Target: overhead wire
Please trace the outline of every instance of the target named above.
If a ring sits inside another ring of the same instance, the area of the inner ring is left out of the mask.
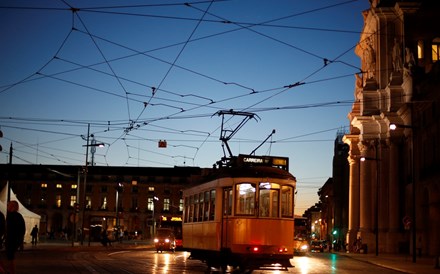
[[[245,96],[251,95],[250,94],[246,94]],[[167,120],[170,116],[167,116]],[[90,36],[91,34],[89,33]],[[237,98],[239,98],[238,96]],[[227,100],[226,98],[225,100]],[[126,93],[127,94],[127,93]],[[252,93],[251,93],[252,94]]]

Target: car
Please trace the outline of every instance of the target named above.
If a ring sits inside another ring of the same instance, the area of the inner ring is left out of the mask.
[[[306,255],[310,248],[308,243],[307,240],[303,239],[295,239],[294,252],[295,255]]]
[[[154,239],[154,242],[157,253],[165,251],[170,251],[174,252],[176,247],[176,242],[175,237],[172,230],[171,229],[163,228],[158,228],[157,231],[156,235]]]
[[[311,241],[310,247],[310,251],[313,252],[319,251],[320,252],[324,252],[324,245],[323,241],[322,241],[315,240]]]

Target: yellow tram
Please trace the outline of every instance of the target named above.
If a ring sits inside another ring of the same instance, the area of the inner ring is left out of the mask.
[[[238,155],[229,166],[216,168],[205,183],[188,188],[183,191],[184,205],[183,223],[182,227],[184,248],[191,252],[191,258],[206,262],[210,266],[220,266],[224,268],[228,265],[242,269],[254,269],[266,266],[276,265],[283,267],[291,267],[290,260],[293,256],[294,250],[294,196],[296,185],[296,179],[288,170],[288,158],[284,157],[244,155]]]

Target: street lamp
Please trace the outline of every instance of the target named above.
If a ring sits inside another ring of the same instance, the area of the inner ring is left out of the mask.
[[[415,264],[416,260],[416,192],[416,181],[415,177],[414,156],[414,142],[415,140],[414,135],[416,127],[410,125],[406,125],[396,124],[393,123],[389,125],[389,129],[391,130],[395,130],[398,128],[404,128],[411,129],[411,142],[410,146],[411,170],[412,192],[412,203],[413,207],[411,224],[412,230],[412,260]],[[413,111],[412,114],[413,116]]]
[[[89,147],[103,147],[105,143],[98,143],[94,142],[90,144],[89,143],[89,138],[94,136],[90,134],[90,123],[88,123],[88,128],[86,140],[86,145],[83,145],[83,147],[86,147],[86,158],[84,170],[83,190],[82,201],[82,218],[81,245],[83,245],[84,235],[85,235],[84,231],[85,225],[85,216],[86,196],[87,175],[88,171],[88,155]],[[90,231],[89,233],[89,245],[90,243]]]
[[[119,193],[123,192],[123,183],[119,182],[118,182],[115,188],[116,190],[116,230],[118,234],[119,228],[119,209],[118,211],[119,203]]]
[[[376,178],[375,209],[375,229],[374,227],[375,233],[375,243],[376,247],[375,248],[375,255],[378,256],[379,252],[379,228],[378,224],[379,218],[379,196],[380,176],[380,165],[379,161],[380,161],[379,157],[378,148],[378,142],[376,142],[375,145],[375,158],[363,157],[359,158],[361,162],[365,162],[367,160],[372,160],[376,162]]]
[[[156,230],[156,225],[155,210],[155,201],[158,201],[159,199],[158,197],[154,196],[153,197],[153,209],[152,211],[153,215],[152,213],[153,223],[152,221],[153,225],[153,237],[155,236]]]

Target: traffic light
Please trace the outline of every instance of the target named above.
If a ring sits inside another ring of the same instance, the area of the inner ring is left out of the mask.
[[[338,232],[337,229],[334,229],[332,233],[334,236],[337,236]]]

